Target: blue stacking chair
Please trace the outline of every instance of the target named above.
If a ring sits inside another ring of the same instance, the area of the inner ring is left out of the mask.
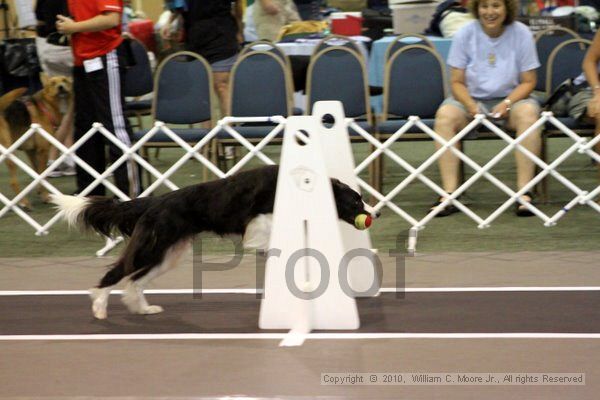
[[[431,41],[425,36],[420,34],[412,33],[406,33],[398,36],[392,41],[389,44],[386,50],[384,59],[386,63],[390,58],[393,55],[400,49],[409,45],[417,44],[427,46],[435,50],[435,47]],[[411,40],[405,40],[407,39],[413,39]]]
[[[285,117],[292,115],[293,99],[293,93],[290,69],[281,56],[272,51],[250,50],[239,56],[231,71],[229,93],[230,115],[234,117],[267,117],[279,115]],[[235,130],[251,142],[258,142],[271,132],[276,125],[272,123],[241,123],[234,126]],[[222,133],[219,138],[219,150],[225,145],[235,145],[240,144],[226,133]],[[281,142],[277,140],[270,143]]]
[[[571,39],[563,42],[556,46],[549,56],[547,66],[545,88],[546,93],[551,94],[566,80],[576,77],[582,73],[581,65],[587,49],[591,45],[591,41],[579,38],[580,39]],[[561,117],[558,119],[571,129],[581,130],[586,127],[586,134],[590,126],[583,126],[572,118],[568,117]],[[547,127],[552,131],[552,127]]]
[[[383,99],[383,110],[377,125],[379,135],[384,138],[392,134],[405,125],[409,116],[419,116],[427,126],[433,127],[435,114],[439,106],[447,96],[447,76],[444,63],[440,56],[434,48],[420,44],[402,46],[390,57],[386,64],[384,76]],[[412,139],[418,139],[420,136],[413,136]]]
[[[329,46],[312,56],[307,73],[307,105],[305,113],[310,115],[314,104],[319,101],[328,100],[337,100],[343,104],[345,116],[354,118],[359,126],[366,131],[374,131],[366,69],[364,59],[355,51],[345,46]],[[351,139],[359,138],[356,132],[350,130]]]
[[[152,104],[152,100],[140,98],[153,92],[154,85],[152,69],[146,48],[140,41],[134,38],[129,38],[134,61],[134,65],[126,69],[123,82],[123,93],[126,98],[133,98],[130,100],[126,100],[124,104],[124,111],[126,116],[136,118],[137,122],[136,126],[142,128],[142,117],[151,114]]]
[[[290,62],[289,58],[285,52],[276,44],[268,40],[259,40],[246,44],[240,52],[239,56],[242,56],[252,51],[262,51],[271,52],[282,60],[286,66],[290,66]]]
[[[545,87],[546,93],[551,94],[566,80],[578,76],[582,71],[581,67],[583,59],[588,48],[592,42],[588,40],[579,38],[564,41],[556,46],[549,56],[546,71],[546,83]],[[557,119],[570,129],[582,136],[593,136],[595,129],[594,125],[579,121],[567,116],[563,117],[558,116]],[[562,132],[550,124],[547,124],[543,137],[542,146],[542,158],[547,159],[547,138],[556,137],[564,136]],[[545,197],[547,199],[548,185],[548,179],[544,179],[542,186]]]
[[[535,89],[536,91],[541,92],[547,97],[550,93],[546,93],[546,86],[547,68],[550,55],[555,48],[560,44],[571,39],[579,39],[580,37],[576,32],[570,29],[562,27],[552,27],[536,33],[535,38],[535,43],[538,56],[541,65],[537,72],[537,81]]]
[[[383,96],[383,109],[377,124],[378,137],[383,141],[406,124],[409,116],[419,116],[428,127],[433,128],[435,115],[440,105],[447,96],[447,76],[444,62],[433,46],[417,44],[399,46],[386,62],[384,77]],[[415,126],[411,131],[404,134],[402,140],[431,140],[431,138]],[[374,187],[381,189],[384,172],[383,157],[379,157]]]
[[[322,39],[315,47],[312,54],[314,56],[322,50],[332,46],[340,46],[345,47],[356,52],[359,56],[363,57],[363,53],[359,45],[356,41],[349,37],[340,35],[332,34]]]
[[[152,121],[161,121],[169,125],[172,131],[185,141],[191,144],[195,144],[209,133],[216,122],[212,110],[215,99],[211,67],[205,59],[196,53],[185,51],[172,54],[162,61],[157,70],[154,83],[155,91],[152,108]],[[179,147],[165,133],[159,132],[143,145],[142,154],[147,157],[147,147]],[[141,130],[134,133],[134,139],[139,140],[148,130]],[[205,151],[208,155],[208,147]]]

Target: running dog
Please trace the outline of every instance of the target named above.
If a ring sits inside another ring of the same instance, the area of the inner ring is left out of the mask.
[[[233,234],[242,235],[244,247],[267,248],[271,227],[271,218],[274,206],[278,170],[278,166],[266,166],[234,174],[230,177],[187,187],[155,197],[143,197],[124,202],[104,197],[81,198],[63,195],[51,195],[51,202],[64,212],[64,219],[72,226],[77,226],[109,236],[116,231],[128,236],[129,240],[123,253],[95,287],[90,290],[93,315],[100,320],[107,317],[107,303],[111,288],[124,278],[128,278],[121,300],[131,312],[137,314],[153,314],[163,312],[162,306],[148,304],[142,291],[151,280],[176,266],[196,235],[202,232],[213,232],[222,236]],[[331,179],[332,187],[339,219],[363,229],[371,225],[371,218],[379,217],[363,201],[359,193],[337,179]]]
[[[48,77],[42,75],[43,88],[28,99],[22,97],[28,89],[20,88],[11,91],[0,97],[0,144],[7,148],[19,139],[29,128],[32,123],[37,123],[47,132],[54,135],[56,130],[72,101],[72,85],[71,78],[62,76]],[[51,144],[44,138],[35,133],[18,148],[26,152],[33,168],[38,174],[46,169]],[[6,161],[10,177],[10,184],[16,195],[21,191],[17,176],[17,169],[13,162],[8,159]],[[38,193],[44,202],[48,202],[48,192],[40,185],[38,189]],[[28,211],[31,207],[30,202],[25,197],[18,205]]]

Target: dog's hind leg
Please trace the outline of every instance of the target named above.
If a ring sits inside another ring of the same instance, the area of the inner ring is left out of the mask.
[[[109,295],[111,290],[124,276],[124,268],[122,263],[119,262],[109,270],[101,280],[98,286],[89,290],[89,294],[92,301],[92,309],[94,317],[98,319],[107,319],[107,308]]]
[[[41,148],[32,154],[29,151],[28,153],[31,163],[34,167],[34,169],[39,175],[45,170],[47,166],[48,156],[48,152],[49,152],[47,148]],[[49,193],[44,186],[40,183],[37,188],[37,192],[41,199],[45,203],[49,203]]]
[[[9,182],[11,187],[16,195],[20,193],[21,189],[19,183],[17,175],[17,168],[14,162],[9,159],[6,159],[6,164],[9,171],[9,175],[10,177]],[[22,208],[27,211],[31,211],[31,206],[28,199],[25,197],[17,204]]]
[[[122,296],[122,302],[126,305],[130,312],[137,314],[156,314],[162,312],[163,308],[158,305],[149,305],[145,297],[143,292],[145,288],[152,280],[177,266],[188,248],[191,246],[191,240],[186,239],[177,243],[168,249],[161,264],[156,266],[142,269],[137,271],[130,276]]]

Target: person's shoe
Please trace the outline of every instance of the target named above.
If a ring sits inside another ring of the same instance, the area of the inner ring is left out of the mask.
[[[515,207],[515,214],[519,217],[529,217],[534,216],[534,213],[526,206],[518,202],[516,202]],[[528,192],[521,197],[528,197],[529,199],[530,200],[524,199],[523,200],[529,203],[533,203],[533,197],[532,193]]]
[[[224,149],[225,155],[225,159],[230,160],[234,159],[235,157],[235,150],[233,146],[226,146]]]
[[[72,156],[71,157],[70,155],[66,157],[64,161],[61,165],[63,168],[62,167],[62,172],[63,176],[72,176],[76,175],[76,170],[75,163]]]
[[[74,165],[67,165],[63,164],[60,166],[64,167],[61,169],[62,176],[72,176],[76,175],[76,170]]]
[[[451,215],[460,211],[453,203],[450,203],[445,206],[442,210],[435,215],[435,217],[445,217]],[[431,206],[430,211],[431,211],[436,207],[441,204],[444,200],[443,198],[440,198]]]
[[[46,176],[49,178],[55,178],[63,176],[62,170],[61,168],[62,164],[60,164],[52,171]],[[47,167],[48,167],[56,160],[48,160],[46,166]]]

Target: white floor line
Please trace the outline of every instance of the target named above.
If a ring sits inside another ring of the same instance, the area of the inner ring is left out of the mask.
[[[402,339],[581,339],[600,339],[600,333],[466,333],[310,333],[306,335],[306,340],[371,340]],[[120,334],[54,335],[0,335],[0,341],[79,341],[100,340],[104,341],[115,340],[283,340],[289,333],[247,333],[229,334],[225,333],[205,334],[187,333],[189,334]]]
[[[455,292],[525,292],[548,291],[600,291],[600,286],[513,286],[509,287],[434,287],[412,288],[381,288],[380,293],[387,293],[404,292],[407,293],[432,293]],[[190,289],[150,289],[143,291],[147,294],[254,294],[258,293],[256,288],[233,288],[231,289],[204,289],[200,290]],[[5,290],[0,292],[0,296],[34,296],[38,295],[42,296],[59,295],[89,295],[89,291],[85,290]],[[113,290],[110,294],[121,294],[123,290]],[[259,293],[263,293],[261,288]]]

